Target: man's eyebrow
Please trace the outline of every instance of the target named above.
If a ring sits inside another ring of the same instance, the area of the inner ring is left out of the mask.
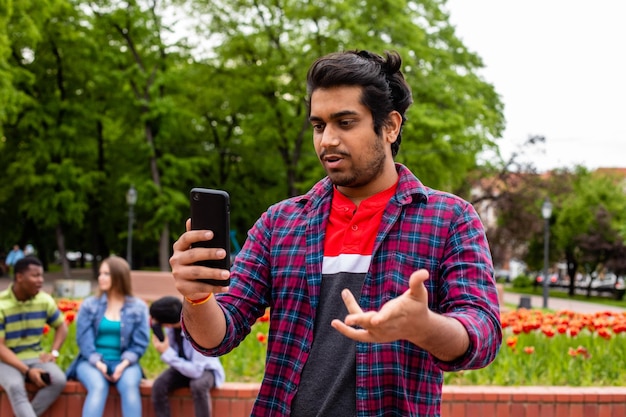
[[[331,120],[336,119],[347,116],[354,116],[359,114],[355,111],[351,110],[344,110],[339,112],[333,113],[329,116]],[[309,116],[309,121],[322,121],[324,120],[320,117],[313,115]]]

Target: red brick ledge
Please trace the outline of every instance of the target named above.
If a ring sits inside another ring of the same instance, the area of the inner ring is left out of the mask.
[[[223,417],[238,417],[249,416],[260,387],[259,383],[226,382],[222,387],[211,391],[213,415]],[[53,405],[41,417],[74,417],[79,415],[87,392],[80,382],[69,380],[61,395]],[[172,406],[172,417],[188,417],[194,415],[193,402],[188,388],[183,388],[175,391],[170,395],[170,402]],[[152,380],[143,380],[140,387],[143,412],[141,417],[154,417],[151,399]],[[119,395],[113,386],[110,391],[103,417],[121,417],[121,408],[119,402]],[[0,387],[0,416],[13,416],[11,406],[4,391]],[[30,384],[26,387],[32,394],[36,391],[35,386]]]
[[[626,387],[580,387],[558,386],[526,386],[514,387],[492,386],[444,386],[443,392],[441,417],[467,417],[471,416],[492,417],[610,417],[626,416]]]
[[[444,386],[441,417],[619,417],[626,416],[626,387],[597,387],[533,386],[510,387],[496,386]],[[254,383],[226,382],[221,388],[212,390],[213,415],[221,417],[248,417],[261,384]],[[73,417],[79,414],[87,390],[77,381],[69,381],[62,395],[42,417]],[[170,397],[174,417],[187,417],[194,414],[189,389],[178,389]],[[143,407],[143,417],[154,417],[150,397],[152,381],[143,381],[141,388]],[[121,417],[118,393],[112,388],[105,411],[105,417]],[[11,416],[12,412],[7,397],[0,388],[0,416]]]

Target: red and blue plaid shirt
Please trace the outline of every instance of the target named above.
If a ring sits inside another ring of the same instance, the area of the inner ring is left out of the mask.
[[[396,192],[386,208],[375,243],[370,269],[366,276],[360,300],[363,310],[378,310],[385,303],[407,291],[410,274],[421,267],[429,270],[430,278],[426,282],[431,310],[459,320],[469,333],[470,347],[464,355],[453,363],[441,361],[406,340],[387,343],[356,343],[356,407],[358,416],[439,416],[444,371],[482,368],[494,360],[502,341],[498,301],[490,252],[481,221],[471,205],[458,197],[426,187],[404,166],[396,164],[400,178]],[[234,349],[250,332],[252,324],[270,307],[270,325],[265,373],[252,416],[289,416],[291,402],[298,388],[301,373],[313,343],[313,330],[320,292],[325,231],[333,193],[333,184],[326,178],[319,182],[305,195],[286,200],[270,207],[249,232],[247,241],[233,264],[230,291],[216,296],[226,316],[227,330],[223,343],[214,349],[205,349],[192,342],[197,349],[208,355],[222,355]]]

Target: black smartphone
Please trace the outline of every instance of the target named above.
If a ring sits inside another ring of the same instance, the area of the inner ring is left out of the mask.
[[[46,385],[50,385],[51,383],[51,381],[50,374],[46,372],[40,374],[42,380]]]
[[[208,260],[196,262],[200,265],[213,268],[230,270],[230,199],[229,195],[226,191],[213,189],[201,188],[193,188],[190,193],[191,219],[191,230],[212,230],[214,234],[213,240],[198,242],[192,245],[194,247],[200,247],[221,248],[225,250],[226,254],[225,258],[218,260]],[[230,285],[230,279],[218,279],[200,278],[198,281],[217,286],[226,286]]]
[[[162,325],[160,323],[156,322],[151,322],[151,328],[154,334],[160,342],[163,342],[165,338]]]

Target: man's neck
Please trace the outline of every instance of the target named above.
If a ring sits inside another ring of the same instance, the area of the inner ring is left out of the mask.
[[[27,301],[32,298],[18,290],[17,290],[14,286],[12,290],[15,297],[18,301],[23,302]]]

